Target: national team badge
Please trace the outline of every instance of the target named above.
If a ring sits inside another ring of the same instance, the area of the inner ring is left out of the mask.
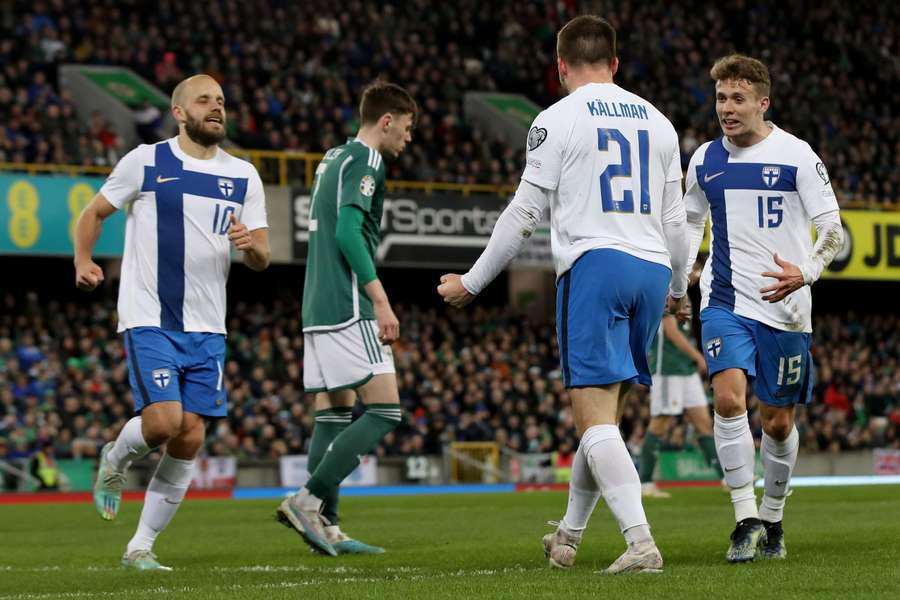
[[[816,164],[816,169],[817,173],[822,180],[825,185],[827,185],[831,182],[825,166],[821,161]]]
[[[231,179],[219,178],[218,181],[218,187],[220,191],[225,198],[229,198],[233,193],[235,188],[234,183]]]
[[[527,142],[528,151],[533,151],[538,147],[546,140],[548,133],[546,128],[532,127],[528,133]]]
[[[171,380],[170,370],[167,368],[153,370],[151,376],[153,381],[155,385],[161,389],[165,389],[169,384]]]
[[[776,166],[762,166],[762,178],[766,185],[771,188],[777,183],[780,177],[780,167]]]
[[[710,357],[715,358],[718,356],[721,351],[722,347],[722,342],[720,337],[711,339],[706,342],[706,350]]]
[[[365,175],[360,182],[360,193],[367,197],[373,195],[375,190],[376,185],[374,178],[370,175]]]

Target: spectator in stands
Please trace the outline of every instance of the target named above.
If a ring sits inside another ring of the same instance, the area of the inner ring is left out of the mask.
[[[169,10],[126,10],[104,0],[86,0],[76,3],[15,3],[10,14],[15,21],[14,33],[0,41],[0,123],[18,122],[26,128],[7,126],[6,141],[0,135],[0,150],[8,160],[44,159],[46,153],[36,152],[37,138],[50,135],[42,125],[30,128],[29,114],[37,114],[59,94],[55,66],[63,56],[76,62],[128,65],[167,92],[188,71],[217,73],[238,117],[231,138],[242,146],[321,151],[355,129],[352,101],[360,85],[380,74],[410,89],[424,103],[420,132],[406,159],[390,166],[389,178],[508,183],[516,179],[523,163],[519,148],[496,144],[468,125],[463,107],[464,93],[473,90],[524,93],[543,107],[558,99],[553,32],[575,14],[591,11],[591,2],[550,3],[540,0],[488,3],[471,0],[443,3],[402,2],[399,8],[369,0],[347,4],[315,0],[273,6],[264,0],[217,4],[201,16],[210,26],[194,33],[195,54],[175,54],[183,45],[176,22],[198,18],[193,4],[173,4]],[[761,0],[748,9],[692,0],[680,3],[622,3],[607,12],[630,59],[617,75],[618,83],[648,98],[673,120],[681,135],[685,158],[697,144],[717,136],[706,70],[713,59],[734,50],[758,52],[780,78],[773,87],[790,89],[791,103],[781,104],[772,118],[818,148],[842,201],[897,202],[900,191],[900,121],[897,94],[900,3],[866,1],[852,5],[833,0],[808,5],[772,0]],[[67,145],[68,162],[85,162]],[[9,91],[19,112],[12,110],[4,89]]]

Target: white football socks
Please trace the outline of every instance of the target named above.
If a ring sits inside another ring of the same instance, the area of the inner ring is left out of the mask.
[[[714,419],[714,435],[718,457],[724,473],[725,480],[731,491],[731,497],[734,508],[736,521],[739,522],[747,518],[759,518],[754,488],[755,447],[746,412],[738,416],[727,418],[716,413]]]
[[[591,472],[628,543],[632,544],[651,539],[649,527],[642,504],[640,479],[617,425],[606,424],[590,427],[582,436],[581,447],[587,459]]]
[[[562,527],[572,534],[581,535],[586,527],[589,519],[601,495],[600,489],[595,480],[583,451],[583,444],[580,444],[575,453],[572,467],[567,508],[566,513],[561,523]]]
[[[193,472],[194,460],[177,459],[166,454],[161,459],[155,473],[148,486],[137,531],[128,544],[126,554],[137,550],[151,550],[157,536],[170,522],[181,503],[191,483]]]
[[[131,463],[149,453],[151,449],[147,444],[142,433],[142,421],[140,416],[135,416],[126,423],[116,440],[112,449],[108,452],[107,457],[114,468],[120,472],[126,470]]]
[[[771,522],[777,522],[782,520],[784,506],[793,469],[797,460],[799,445],[799,436],[795,425],[785,441],[778,441],[763,432],[761,447],[761,456],[764,469],[764,478],[765,484],[764,493],[759,512],[760,519]]]

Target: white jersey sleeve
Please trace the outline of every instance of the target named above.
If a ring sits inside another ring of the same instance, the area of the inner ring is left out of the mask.
[[[99,193],[115,208],[120,209],[128,203],[136,199],[143,185],[144,171],[144,156],[147,146],[140,145],[129,152],[119,161],[101,188]]]
[[[268,227],[264,188],[258,173],[254,167],[249,174],[247,192],[241,215],[241,221],[250,231]]]
[[[550,111],[545,110],[536,117],[528,133],[526,144],[526,165],[521,178],[532,184],[548,190],[556,190],[559,184],[567,138],[569,137],[569,127],[555,119]]]
[[[687,171],[685,175],[685,186],[684,203],[688,222],[696,223],[701,221],[705,222],[708,216],[710,209],[708,199],[699,184],[697,176],[697,167],[701,164],[709,143],[705,143],[698,148],[691,157]]]
[[[800,199],[808,215],[811,220],[822,214],[838,210],[838,204],[824,163],[808,144],[804,143],[805,151],[798,161],[797,178],[796,184]]]

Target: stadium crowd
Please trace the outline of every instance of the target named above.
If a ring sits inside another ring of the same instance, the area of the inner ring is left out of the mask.
[[[203,4],[161,0],[150,5],[134,0],[20,0],[0,6],[0,20],[8,34],[0,42],[0,161],[110,164],[124,151],[99,115],[77,115],[69,93],[59,80],[57,66],[67,62],[126,65],[168,93],[186,73],[209,72],[222,82],[231,112],[231,138],[243,147],[322,151],[356,131],[355,101],[363,84],[381,75],[409,88],[423,108],[414,142],[399,162],[390,165],[389,178],[477,183],[514,183],[523,166],[522,151],[467,126],[462,103],[467,90],[497,90],[525,94],[544,107],[559,97],[553,34],[570,17],[598,6],[577,0],[500,2],[401,0],[394,2],[359,0],[347,3],[214,0]],[[708,71],[713,59],[736,49],[758,56],[769,65],[773,78],[772,120],[810,142],[827,165],[841,199],[875,203],[900,201],[900,112],[895,89],[900,78],[900,4],[865,0],[861,3],[759,1],[752,3],[712,4],[698,0],[675,2],[624,2],[602,11],[618,30],[621,62],[617,83],[649,99],[673,121],[680,134],[685,165],[697,145],[720,134],[712,112],[714,98]]]
[[[405,424],[387,438],[379,451],[382,455],[436,454],[450,441],[495,441],[517,452],[547,452],[576,445],[568,399],[561,380],[553,323],[531,321],[504,309],[477,308],[467,313],[405,306],[397,310],[403,334],[394,347]],[[56,457],[95,457],[104,443],[114,438],[131,413],[132,402],[123,345],[115,331],[115,307],[112,299],[84,304],[46,300],[31,292],[20,297],[7,292],[0,300],[0,459],[25,458],[50,444]],[[230,406],[229,417],[210,426],[207,454],[267,459],[306,451],[312,428],[312,397],[302,390],[302,339],[297,302],[283,300],[264,305],[240,303],[230,308],[226,381]],[[798,411],[798,423],[806,452],[900,446],[900,324],[896,315],[850,315],[816,318],[814,353],[817,367],[813,405]],[[630,395],[622,426],[631,449],[639,448],[649,413],[648,394],[639,391]],[[675,449],[689,442],[685,426],[676,422],[668,434],[667,445]],[[757,416],[752,422],[758,439],[761,430]]]

